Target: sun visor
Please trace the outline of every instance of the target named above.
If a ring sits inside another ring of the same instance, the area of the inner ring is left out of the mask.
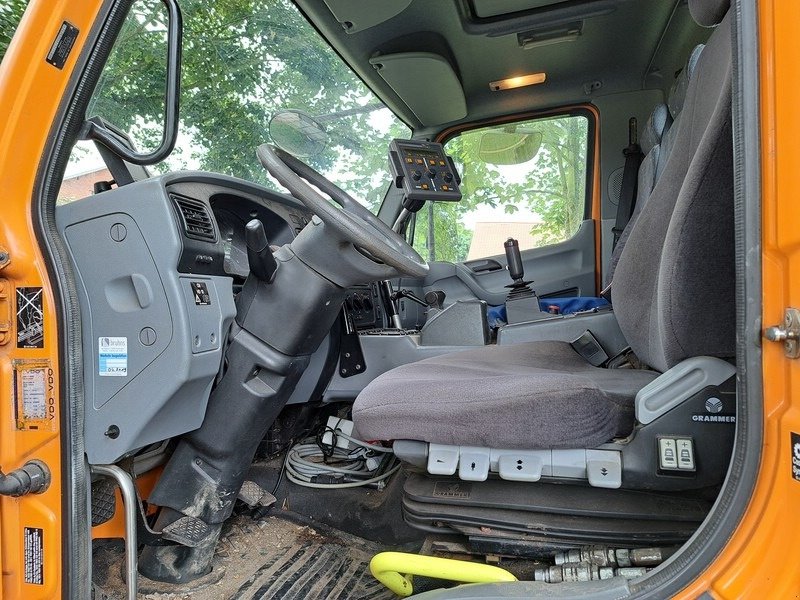
[[[328,8],[347,33],[355,33],[382,23],[402,12],[411,4],[411,0],[324,0]]]
[[[449,62],[443,57],[434,53],[410,52],[384,55],[372,58],[370,62],[382,77],[409,108],[424,126],[432,126],[461,119],[467,115],[466,103],[463,88],[455,72]]]
[[[474,14],[479,18],[490,18],[525,11],[546,8],[552,8],[567,1],[565,0],[505,0],[501,3],[496,0],[472,0],[472,5],[474,8]]]

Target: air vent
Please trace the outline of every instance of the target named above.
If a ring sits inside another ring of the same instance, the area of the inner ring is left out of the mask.
[[[169,194],[178,209],[184,231],[187,237],[196,240],[212,242],[216,242],[217,238],[213,221],[208,208],[205,204],[197,200],[176,194]]]

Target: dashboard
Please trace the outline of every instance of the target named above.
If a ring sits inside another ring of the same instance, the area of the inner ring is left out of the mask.
[[[176,172],[135,182],[58,207],[56,214],[57,225],[73,266],[80,305],[85,387],[84,428],[87,455],[91,464],[110,464],[141,447],[197,429],[202,423],[209,395],[223,363],[230,329],[237,314],[236,300],[250,271],[245,236],[245,224],[256,217],[261,221],[270,244],[277,247],[292,243],[313,215],[294,198],[239,179],[206,172]],[[377,286],[371,283],[335,293],[337,304],[330,309],[336,314],[339,300],[347,307],[352,325],[362,330],[384,325]],[[323,373],[331,345],[326,342],[316,353],[322,358],[305,372],[298,386],[298,402],[307,401]],[[275,295],[294,310],[307,311],[302,291],[282,290]],[[282,327],[275,316],[256,316],[267,330]],[[288,311],[281,319],[309,319],[308,313],[293,315]]]
[[[166,189],[173,195],[198,200],[211,207],[218,232],[223,254],[222,269],[216,268],[214,274],[231,276],[234,280],[235,291],[246,278],[250,272],[245,239],[245,227],[248,221],[257,217],[263,224],[268,239],[272,247],[279,247],[292,241],[308,223],[313,214],[292,197],[248,182],[219,175],[203,174],[194,175],[192,179],[169,184]],[[352,317],[355,328],[359,330],[378,328],[385,326],[379,291],[375,283],[356,286],[349,290],[344,303]],[[203,252],[189,246],[191,240],[184,239],[185,253]],[[191,265],[191,256],[187,256],[180,262]]]
[[[212,210],[222,252],[222,265],[214,268],[216,274],[225,274],[241,282],[250,272],[245,241],[245,225],[252,219],[258,219],[263,223],[268,240],[272,246],[278,247],[291,242],[309,221],[312,215],[307,209],[293,198],[258,185],[222,175],[202,173],[168,184],[166,189],[170,195],[200,201]],[[185,248],[190,252],[194,252],[196,248]],[[184,246],[194,245],[185,241]],[[190,260],[184,264],[192,264]]]

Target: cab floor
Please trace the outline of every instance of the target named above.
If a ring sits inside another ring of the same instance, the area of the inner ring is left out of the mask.
[[[245,514],[229,519],[217,549],[212,573],[199,580],[181,586],[161,584],[139,576],[139,598],[150,600],[217,600],[226,599],[249,600],[261,599],[290,600],[316,599],[345,600],[353,599],[378,600],[397,598],[373,578],[368,569],[370,558],[384,549],[379,545],[323,525],[309,524],[301,517],[284,511],[277,511],[271,516],[257,522]],[[94,549],[93,599],[98,600],[115,600],[125,598],[125,585],[123,577],[124,553],[120,543],[106,543]]]

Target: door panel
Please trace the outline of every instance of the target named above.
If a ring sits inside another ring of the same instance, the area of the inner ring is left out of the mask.
[[[588,220],[583,222],[577,234],[571,239],[561,243],[524,251],[522,255],[525,272],[525,279],[534,281],[531,287],[541,296],[576,295],[594,295],[595,287],[594,260],[594,228],[592,222]],[[465,263],[459,263],[453,266],[453,275],[436,278],[438,269],[433,269],[423,283],[423,292],[440,289],[448,294],[447,303],[462,299],[477,298],[484,300],[490,305],[504,304],[508,290],[505,286],[512,282],[506,267],[506,258],[504,254],[490,258],[502,266],[500,270],[481,270],[477,272]]]
[[[594,226],[592,220],[585,220],[581,225],[576,235],[564,242],[522,252],[526,280],[533,280],[531,287],[541,296],[595,296],[595,245]],[[500,305],[504,303],[508,290],[505,286],[512,282],[506,267],[506,258],[503,254],[495,256],[461,263],[431,262],[429,275],[423,280],[406,278],[400,279],[399,286],[416,291],[420,296],[432,290],[443,290],[447,295],[445,305],[456,301],[477,298],[485,301],[490,305]],[[415,307],[400,307],[410,313],[408,318],[418,319]]]

